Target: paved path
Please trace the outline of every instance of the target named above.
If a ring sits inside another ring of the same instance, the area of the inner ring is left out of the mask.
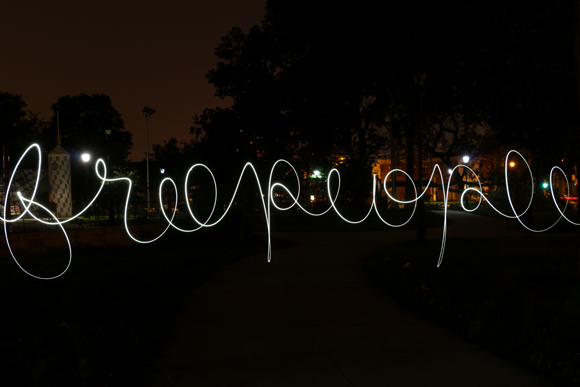
[[[296,247],[274,251],[272,262],[267,264],[265,254],[254,256],[231,265],[218,272],[204,285],[192,293],[178,320],[172,344],[164,351],[155,371],[155,386],[389,386],[546,386],[526,372],[399,307],[364,276],[359,258],[387,244],[414,239],[414,231],[389,231],[382,232],[320,233],[285,233],[276,235],[297,241]],[[460,214],[449,228],[449,237],[466,233],[475,216]],[[498,233],[506,224],[484,218],[490,233]],[[430,229],[427,237],[441,236],[441,229]]]

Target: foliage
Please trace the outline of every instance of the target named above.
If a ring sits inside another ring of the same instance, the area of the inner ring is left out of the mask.
[[[216,68],[205,75],[216,88],[216,96],[233,98],[234,104],[228,108],[206,109],[201,116],[195,116],[192,132],[204,133],[206,143],[222,158],[226,157],[231,166],[238,167],[249,161],[263,163],[267,159],[272,160],[281,157],[286,157],[291,153],[288,140],[289,136],[282,113],[281,96],[278,90],[279,86],[275,71],[266,58],[268,51],[268,43],[259,29],[254,27],[247,36],[235,27],[229,34],[222,38],[222,43],[216,50],[216,56],[221,59]]]
[[[50,126],[44,133],[45,137],[52,144],[57,144],[57,109],[59,122],[61,143],[71,154],[73,159],[85,152],[90,153],[93,158],[102,158],[106,160],[108,154],[112,164],[119,164],[125,161],[132,146],[132,134],[124,128],[124,123],[119,112],[113,107],[110,97],[103,94],[95,94],[91,96],[84,94],[62,97],[51,107],[54,113],[51,120]],[[108,138],[105,131],[111,129],[112,133]]]
[[[384,101],[377,97],[376,80],[362,75],[368,70],[365,57],[357,58],[360,49],[353,55],[356,39],[343,40],[345,34],[329,35],[325,29],[340,32],[336,20],[326,13],[326,3],[316,7],[308,3],[308,19],[302,9],[303,3],[268,2],[268,14],[261,25],[252,28],[247,35],[235,28],[222,39],[222,44],[215,50],[220,62],[206,76],[216,87],[216,95],[222,98],[231,97],[234,105],[226,109],[207,109],[202,116],[196,118],[192,132],[204,133],[213,146],[236,153],[240,162],[290,158],[302,163],[303,169],[332,167],[331,159],[338,151],[350,161],[343,163],[358,171],[369,171],[372,157],[381,144],[377,133],[382,117],[378,112]],[[345,49],[337,50],[339,44],[349,44]]]
[[[381,4],[368,1],[358,2],[356,7],[327,2],[268,0],[264,20],[245,34],[238,27],[231,30],[216,49],[218,63],[206,76],[216,88],[216,96],[233,101],[231,107],[208,109],[195,118],[191,133],[203,137],[210,159],[214,153],[228,165],[237,166],[249,161],[264,163],[280,158],[290,159],[302,170],[338,168],[353,186],[350,192],[357,201],[369,193],[364,180],[377,156],[389,152],[393,167],[405,156],[405,167],[411,175],[417,158],[417,143],[423,144],[423,158],[436,157],[452,168],[458,155],[468,154],[472,157],[494,158],[507,147],[530,153],[535,176],[544,176],[550,166],[563,159],[569,167],[576,163],[578,134],[578,110],[574,93],[575,76],[570,53],[573,36],[570,2],[531,1],[523,5],[449,0],[427,3],[405,2],[389,3],[386,12]]]
[[[0,92],[0,128],[1,140],[3,144],[9,146],[9,154],[16,156],[20,156],[29,145],[38,141],[38,136],[46,124],[36,115],[26,108],[26,104],[20,95],[4,92]]]
[[[60,98],[57,103],[52,105],[53,115],[50,123],[42,133],[44,149],[49,152],[57,143],[57,128],[60,135],[61,144],[71,155],[71,173],[73,204],[75,208],[80,209],[86,198],[84,198],[86,189],[89,197],[96,191],[96,186],[100,183],[94,173],[89,173],[88,169],[93,169],[96,161],[100,158],[104,160],[112,170],[126,167],[126,159],[132,146],[132,134],[124,128],[124,123],[119,112],[112,105],[110,98],[103,94],[95,94],[91,96],[84,94],[73,96],[65,96]],[[88,164],[81,161],[81,154],[86,152],[92,156]],[[111,130],[111,134],[107,135],[105,130]]]
[[[575,84],[579,74],[574,74],[572,56],[573,50],[578,51],[580,47],[573,45],[573,25],[574,19],[566,9],[572,2],[562,2],[535,0],[520,4],[507,4],[498,12],[487,11],[486,18],[498,22],[501,33],[498,37],[498,44],[501,48],[501,55],[496,60],[496,69],[488,80],[496,92],[490,96],[490,108],[491,124],[495,146],[506,145],[513,149],[530,151],[533,160],[532,164],[535,174],[546,175],[550,166],[560,163],[563,158],[574,158],[577,153],[579,114],[575,91]]]

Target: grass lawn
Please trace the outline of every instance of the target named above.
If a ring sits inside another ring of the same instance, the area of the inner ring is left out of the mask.
[[[577,232],[577,227],[573,225],[563,217],[558,221],[561,215],[552,202],[548,199],[544,199],[540,205],[532,206],[529,210],[523,213],[528,203],[520,203],[517,210],[521,220],[527,226],[533,229],[540,230],[550,227],[557,221],[556,225],[546,232],[553,233],[573,233]],[[508,219],[493,208],[486,202],[482,202],[479,208],[471,214],[492,217],[502,219]],[[566,208],[560,207],[564,212],[565,216],[573,222],[577,222],[578,213],[571,203]],[[514,217],[514,211],[505,203],[500,203],[501,212],[506,215]],[[450,205],[449,209],[463,211],[460,203]],[[518,221],[513,218],[514,225],[514,229],[525,229]],[[470,203],[469,208],[475,208],[475,201]]]
[[[341,219],[334,210],[322,216],[317,217],[309,216],[302,211],[294,210],[283,212],[277,210],[272,212],[271,228],[273,232],[291,232],[295,231],[308,232],[322,232],[377,231],[393,229],[392,227],[387,225],[380,220],[374,210],[365,221],[359,224],[351,224]],[[381,211],[382,218],[391,224],[402,224],[406,222],[411,215],[411,211],[400,210],[394,211]],[[427,228],[443,226],[443,215],[439,212],[425,211],[425,223]],[[347,219],[351,221],[360,221],[366,214],[366,212],[358,213],[354,213],[351,211],[345,211],[340,213]],[[265,231],[265,221],[262,215],[256,215],[254,221],[255,228],[261,231]],[[396,229],[416,229],[416,213],[411,220],[405,225]]]
[[[574,237],[532,236],[519,238],[475,239],[448,239],[445,256],[441,268],[435,268],[441,241],[430,241],[421,247],[413,243],[390,246],[365,258],[367,274],[403,306],[417,311],[431,320],[449,328],[458,334],[501,356],[527,368],[539,376],[560,386],[578,386],[580,381],[580,278],[578,266],[579,256]]]
[[[218,268],[243,257],[266,250],[266,239],[253,237],[243,244],[235,243],[235,233],[222,230],[205,230],[191,234],[169,234],[166,242],[115,249],[75,248],[71,269],[63,276],[53,281],[44,281],[31,278],[20,271],[12,260],[0,260],[0,304],[3,312],[0,324],[0,358],[3,382],[7,385],[54,386],[135,386],[144,384],[160,350],[165,346],[177,312],[190,291],[201,284]],[[60,272],[66,263],[66,257],[44,257],[23,262],[36,274],[52,274]],[[289,245],[284,241],[275,241],[275,247],[280,248]]]

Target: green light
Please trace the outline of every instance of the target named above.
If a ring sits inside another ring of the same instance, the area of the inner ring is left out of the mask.
[[[543,182],[542,185],[543,188],[546,189],[550,186],[549,185],[547,182]]]

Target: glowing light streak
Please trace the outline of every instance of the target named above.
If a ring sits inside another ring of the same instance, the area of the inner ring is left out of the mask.
[[[1,219],[4,223],[4,233],[11,256],[22,271],[35,278],[48,280],[60,277],[68,270],[72,261],[72,245],[64,227],[66,223],[75,219],[89,209],[104,188],[105,183],[114,183],[127,182],[124,215],[124,226],[128,236],[135,242],[143,244],[152,243],[160,238],[172,227],[181,232],[194,232],[207,227],[213,227],[224,219],[232,207],[244,176],[249,173],[254,176],[262,203],[267,230],[268,244],[267,258],[270,263],[272,255],[271,234],[271,216],[272,206],[279,211],[287,211],[296,206],[309,216],[323,216],[333,209],[343,221],[352,224],[359,224],[366,220],[374,211],[382,222],[389,227],[402,227],[412,219],[419,199],[426,195],[436,176],[440,179],[444,204],[443,209],[444,215],[441,247],[437,266],[441,266],[447,240],[447,220],[448,202],[450,195],[451,179],[456,169],[461,168],[473,176],[478,188],[470,187],[462,191],[460,202],[463,209],[468,212],[476,211],[482,203],[483,193],[481,182],[475,171],[466,165],[460,164],[449,170],[447,182],[439,165],[435,165],[428,181],[423,191],[419,193],[413,179],[402,169],[393,169],[383,178],[384,187],[392,173],[400,173],[410,180],[414,193],[414,198],[410,200],[400,200],[392,196],[389,190],[384,191],[392,202],[405,205],[413,204],[413,211],[407,220],[399,224],[390,224],[381,214],[377,205],[377,189],[381,187],[374,174],[369,182],[372,187],[372,199],[368,212],[360,220],[349,220],[341,213],[336,204],[341,189],[341,178],[338,169],[332,169],[327,176],[327,198],[330,206],[322,212],[312,212],[299,203],[301,182],[297,170],[286,160],[279,160],[274,163],[270,171],[267,189],[263,189],[256,170],[249,162],[243,168],[231,198],[218,220],[212,221],[218,202],[218,185],[212,172],[205,164],[196,164],[189,168],[185,176],[184,193],[187,198],[190,175],[197,169],[204,169],[212,177],[214,192],[214,201],[209,214],[206,219],[199,219],[194,214],[189,200],[184,200],[191,219],[199,226],[189,229],[178,227],[174,222],[177,210],[173,207],[171,216],[168,216],[162,205],[160,211],[168,225],[157,237],[141,241],[131,234],[128,224],[128,213],[133,182],[127,177],[108,178],[106,165],[101,158],[95,164],[95,173],[101,181],[99,189],[88,205],[77,214],[67,219],[58,219],[48,208],[33,200],[38,190],[42,154],[38,145],[34,144],[25,151],[16,165],[7,186],[3,212]],[[58,226],[65,236],[69,254],[67,267],[59,274],[52,277],[41,277],[29,272],[20,264],[10,244],[7,225],[21,219],[27,214],[44,225]],[[37,169],[37,178],[30,198],[25,198],[21,192],[16,193],[24,210],[15,219],[7,219],[6,215],[9,193],[17,171],[22,161],[33,148],[37,151],[38,160]],[[534,187],[532,183],[528,205],[521,213],[517,213],[509,190],[508,158],[513,153],[521,158],[530,174],[530,181],[535,181],[528,163],[519,152],[512,150],[505,157],[505,173],[507,196],[513,215],[505,214],[499,210],[486,198],[490,207],[504,217],[517,220],[528,230],[534,232],[544,232],[555,226],[562,218],[574,225],[580,225],[567,218],[564,214],[567,204],[561,210],[556,201],[552,180],[555,173],[561,173],[566,181],[567,193],[563,198],[570,199],[569,184],[567,176],[560,167],[553,167],[550,172],[549,186],[552,198],[560,216],[551,226],[537,231],[525,225],[521,218],[530,208],[533,199]],[[279,165],[290,167],[296,180],[296,192],[292,192],[286,185],[273,181],[274,172]],[[160,184],[158,194],[162,203],[163,189],[169,183],[175,192],[175,202],[178,203],[179,193],[173,178],[165,177]],[[478,195],[477,205],[470,209],[465,206],[466,195]],[[47,213],[52,221],[46,221],[30,210],[34,206]],[[283,196],[290,199],[290,203],[284,206],[277,204],[273,198]],[[336,192],[332,189],[335,180]],[[283,190],[282,195],[274,190]]]
[[[14,254],[10,245],[8,236],[7,231],[6,220],[4,223],[4,228],[7,245],[11,255],[16,263],[22,271],[34,278],[44,280],[48,280],[55,279],[63,275],[69,268],[71,264],[72,260],[72,246],[69,238],[61,222],[59,222],[55,215],[50,212],[48,208],[45,207],[40,204],[27,199],[22,197],[19,191],[18,195],[19,199],[24,203],[28,202],[29,206],[33,204],[39,207],[51,215],[56,221],[56,222],[62,231],[66,239],[69,252],[69,256],[67,266],[61,273],[51,277],[43,277],[35,275],[27,271],[20,263]]]

